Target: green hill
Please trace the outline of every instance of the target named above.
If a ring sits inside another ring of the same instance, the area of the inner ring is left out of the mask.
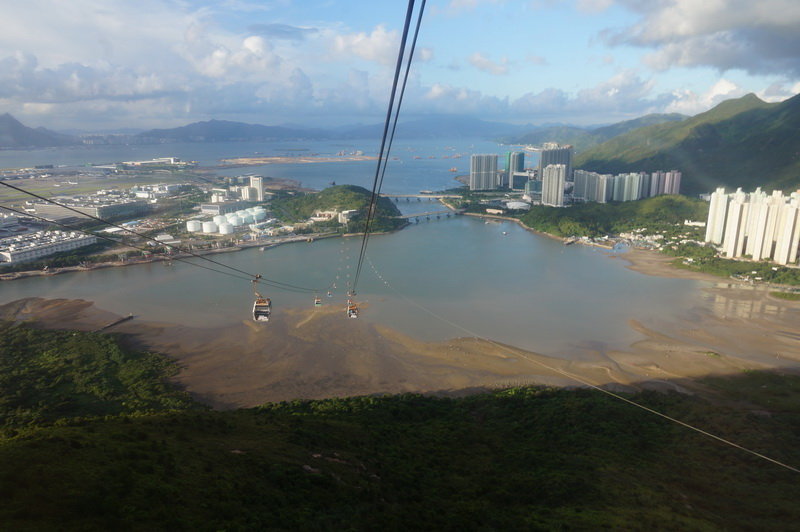
[[[579,152],[601,143],[632,130],[650,125],[679,121],[685,119],[684,115],[674,113],[670,114],[651,114],[642,117],[592,129],[572,126],[554,126],[543,128],[519,136],[503,138],[503,142],[509,144],[517,144],[540,145],[546,142],[556,142],[560,144],[571,144]]]
[[[371,192],[363,187],[352,185],[334,185],[319,192],[303,194],[298,196],[285,196],[273,199],[271,206],[274,212],[283,220],[293,222],[298,222],[306,220],[317,210],[359,210],[359,216],[349,224],[347,230],[351,232],[363,231],[364,219],[371,197]],[[383,231],[395,229],[404,223],[400,220],[393,218],[402,214],[396,206],[389,198],[379,197],[374,220],[371,226],[371,231]]]
[[[653,125],[631,131],[578,154],[574,167],[605,173],[678,169],[683,172],[682,192],[690,194],[709,191],[718,186],[753,188],[759,186],[789,189],[800,184],[800,110],[800,95],[779,103],[765,103],[752,93],[741,98],[725,101],[710,110],[683,121]]]
[[[164,382],[175,366],[118,346],[112,336],[1,325],[0,358],[6,378],[0,391],[0,521],[7,530],[423,530],[601,530],[787,530],[800,522],[798,475],[723,445],[595,391],[520,388],[453,399],[408,395],[269,404],[259,408],[222,412],[210,411],[190,402]],[[788,463],[800,464],[797,436],[800,431],[800,378],[753,372],[732,378],[708,378],[704,383],[720,402],[716,405],[694,396],[648,392],[626,397],[709,430]],[[20,408],[47,415],[19,416]],[[131,396],[147,399],[126,406]]]

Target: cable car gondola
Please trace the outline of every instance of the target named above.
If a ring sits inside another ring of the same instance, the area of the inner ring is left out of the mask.
[[[258,293],[253,306],[253,321],[269,321],[271,314],[271,299],[262,297]]]
[[[322,299],[318,296],[314,298],[314,306],[317,307],[322,306]]]
[[[252,280],[255,299],[252,312],[254,321],[261,322],[266,322],[270,320],[272,310],[271,303],[271,299],[263,297],[256,289],[256,285],[261,277],[260,273]]]
[[[348,318],[354,318],[352,319],[358,318],[359,311],[357,306],[352,300],[348,300],[347,313]]]

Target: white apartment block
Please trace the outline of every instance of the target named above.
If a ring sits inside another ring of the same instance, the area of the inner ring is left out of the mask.
[[[40,231],[38,232],[8,238],[0,239],[0,264],[17,263],[39,259],[56,253],[75,249],[95,243],[98,239],[94,236],[76,232],[50,231]]]
[[[747,256],[755,260],[769,259],[781,265],[797,263],[800,244],[800,190],[785,197],[781,191],[774,191],[770,196],[758,188],[755,192],[747,194],[740,189],[731,194],[726,194],[724,188],[718,188],[711,196],[705,241],[716,244],[721,244],[724,255],[731,258]]]
[[[548,206],[554,206],[559,207],[564,206],[564,191],[566,180],[567,166],[563,164],[552,164],[545,167],[543,172],[542,193],[542,204]]]

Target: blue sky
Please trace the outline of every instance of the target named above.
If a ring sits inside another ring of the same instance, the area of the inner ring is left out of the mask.
[[[28,125],[94,130],[175,126],[213,118],[267,124],[330,125],[379,122],[384,112],[406,4],[400,1],[248,0],[28,0],[4,6],[0,29],[0,112],[9,112]],[[483,119],[521,123],[566,123],[587,125],[614,122],[653,112],[700,113],[722,100],[752,92],[769,101],[779,101],[800,92],[800,2],[793,0],[429,0],[403,114],[406,120],[434,113],[469,114]]]

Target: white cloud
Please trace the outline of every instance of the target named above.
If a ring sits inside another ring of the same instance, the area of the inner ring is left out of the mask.
[[[334,52],[344,57],[352,56],[386,65],[394,64],[398,53],[399,41],[399,33],[393,30],[389,32],[383,25],[379,25],[370,33],[361,32],[334,36],[333,46]]]
[[[542,56],[537,55],[531,53],[526,56],[526,61],[532,64],[540,66],[548,64],[547,60]]]
[[[587,13],[591,14],[601,12],[607,9],[612,6],[615,0],[577,0],[577,8],[580,12]]]
[[[800,3],[795,0],[714,0],[701,2],[693,0],[665,0],[649,2],[638,0],[618,0],[642,17],[635,25],[615,31],[607,31],[604,36],[609,43],[648,47],[655,49],[646,59],[647,64],[663,71],[673,66],[710,66],[722,71],[739,68],[752,74],[773,74],[800,77]]]
[[[422,47],[416,51],[414,60],[421,62],[427,62],[433,59],[434,53],[431,48]]]
[[[503,58],[498,62],[493,61],[480,52],[477,52],[468,57],[468,62],[476,68],[484,72],[494,75],[504,75],[508,73],[508,62],[507,58]]]
[[[699,94],[689,90],[680,90],[673,92],[673,101],[665,107],[665,112],[675,112],[689,115],[693,115],[705,111],[727,99],[743,96],[747,91],[727,79],[721,78],[711,86],[708,90],[703,93]]]

